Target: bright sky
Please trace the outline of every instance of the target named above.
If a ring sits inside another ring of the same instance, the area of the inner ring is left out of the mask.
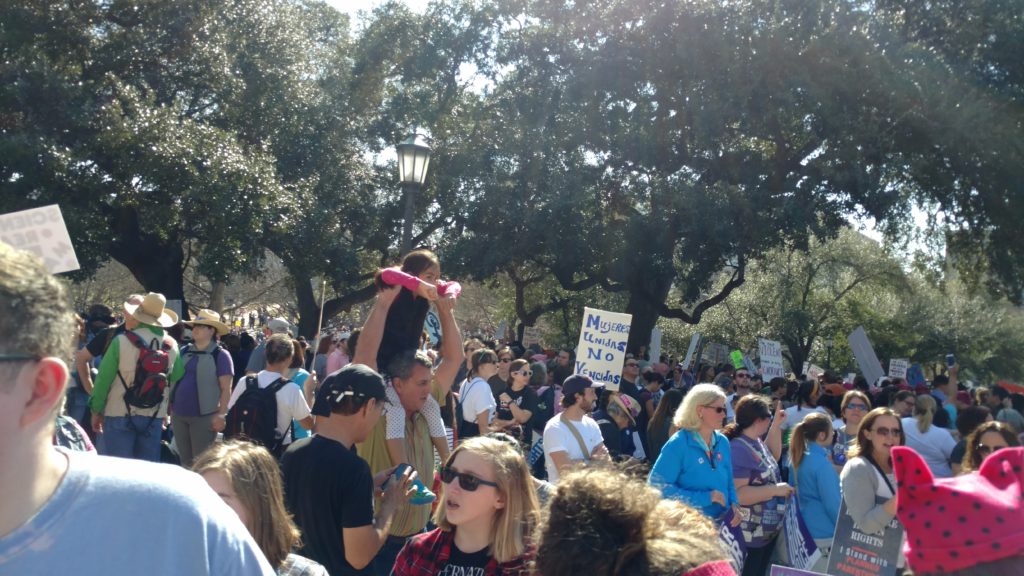
[[[385,3],[385,0],[326,0],[327,4],[331,5],[338,9],[339,11],[355,15],[360,11],[369,11]],[[415,11],[422,12],[428,4],[428,0],[404,0],[405,4]]]

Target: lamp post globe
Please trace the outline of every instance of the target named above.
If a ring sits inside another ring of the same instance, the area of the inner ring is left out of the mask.
[[[405,140],[396,146],[398,162],[399,179],[403,189],[404,201],[404,216],[401,247],[401,254],[405,254],[411,249],[412,227],[416,197],[426,179],[432,151],[425,137],[417,133],[413,133]]]

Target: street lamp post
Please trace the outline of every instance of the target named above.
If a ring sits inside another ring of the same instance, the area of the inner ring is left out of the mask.
[[[401,255],[407,254],[411,248],[412,230],[412,223],[414,216],[415,199],[421,189],[427,175],[431,154],[431,149],[424,136],[414,132],[404,141],[396,146],[400,181],[403,189],[404,203],[404,218],[401,245]]]
[[[833,348],[834,342],[833,338],[831,337],[826,339],[825,343],[827,351],[826,364],[826,370],[831,370],[831,353]]]

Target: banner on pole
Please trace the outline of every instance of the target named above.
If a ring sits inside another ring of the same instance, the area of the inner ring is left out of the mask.
[[[596,382],[603,383],[610,391],[618,391],[625,357],[632,315],[605,311],[585,307],[575,363],[575,373],[587,375]]]
[[[78,270],[80,266],[59,206],[55,204],[47,206],[0,215],[0,239],[14,248],[31,252],[40,257],[48,271],[53,274]]]
[[[858,327],[848,336],[848,342],[857,362],[861,372],[867,380],[872,385],[880,379],[885,374],[874,350],[867,336],[863,327]]]
[[[764,381],[767,382],[776,377],[785,377],[783,358],[781,352],[781,344],[777,341],[758,338],[761,371]]]

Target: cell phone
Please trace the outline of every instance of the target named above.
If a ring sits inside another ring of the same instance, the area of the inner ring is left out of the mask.
[[[387,478],[382,486],[382,490],[387,490],[392,481],[399,479],[405,474],[406,470],[412,469],[410,464],[405,463],[401,463],[395,470],[392,475]]]
[[[948,367],[953,367],[956,363],[956,359],[954,354],[947,354],[945,358],[946,358],[946,362]]]

